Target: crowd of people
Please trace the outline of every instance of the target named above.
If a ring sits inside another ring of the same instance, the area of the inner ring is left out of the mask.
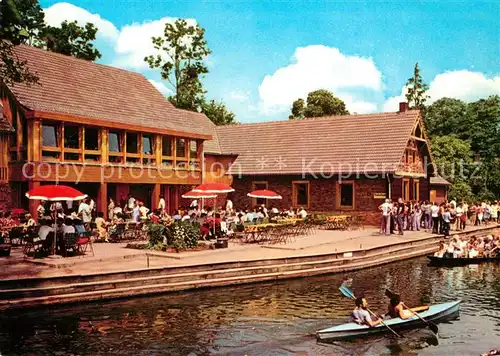
[[[466,258],[489,257],[500,257],[500,236],[495,236],[489,235],[484,238],[473,236],[469,238],[465,236],[461,237],[455,235],[448,241],[442,243],[439,250],[434,255],[438,257],[449,258]]]
[[[397,230],[399,235],[403,235],[406,230],[419,231],[424,228],[426,232],[431,231],[436,234],[440,233],[449,236],[451,230],[459,231],[464,230],[467,225],[486,225],[492,222],[496,223],[500,222],[500,202],[496,201],[492,202],[485,202],[469,204],[465,202],[457,203],[456,201],[444,202],[437,204],[436,202],[422,201],[414,201],[406,202],[400,198],[395,203],[388,199],[378,207],[382,214],[381,219],[380,230],[381,234],[393,234]]]

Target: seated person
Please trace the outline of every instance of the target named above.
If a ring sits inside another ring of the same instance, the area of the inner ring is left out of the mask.
[[[394,294],[391,298],[388,307],[388,312],[384,315],[393,318],[398,318],[398,317],[404,320],[409,318],[413,316],[412,312],[406,309],[404,309],[403,304],[400,299],[400,295]]]
[[[367,325],[373,327],[381,323],[383,319],[379,318],[375,319],[377,320],[372,320],[370,313],[366,310],[368,306],[366,299],[362,297],[358,297],[355,301],[355,309],[351,312],[352,321],[358,324],[363,325]]]
[[[78,219],[73,219],[73,223],[75,230],[76,233],[85,233],[86,231],[86,230],[83,224],[82,220]]]
[[[191,218],[188,212],[189,211],[184,211],[182,215],[181,221],[189,221]]]
[[[160,210],[156,209],[150,215],[151,222],[155,224],[158,224],[160,220]]]
[[[298,215],[301,219],[305,219],[307,217],[307,213],[304,208],[300,208],[298,212]]]
[[[106,241],[108,240],[107,225],[108,225],[104,218],[104,213],[102,212],[98,212],[97,214],[97,218],[95,219],[96,229],[97,227],[98,238]]]
[[[31,227],[36,225],[36,223],[34,219],[32,217],[29,213],[25,215],[25,221],[26,221],[24,225],[26,228]]]
[[[175,222],[180,221],[182,219],[182,215],[177,211],[172,217],[172,218],[174,221]]]
[[[73,225],[73,220],[69,218],[67,218],[64,221],[63,225],[62,223],[62,231],[64,234],[71,233],[76,233],[75,228]]]

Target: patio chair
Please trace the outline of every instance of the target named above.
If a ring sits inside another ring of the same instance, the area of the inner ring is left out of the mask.
[[[78,233],[65,233],[62,239],[62,243],[60,244],[61,252],[64,257],[67,257],[68,253],[71,250],[75,254],[78,250],[77,242],[79,235]]]
[[[16,226],[11,228],[8,235],[10,242],[11,246],[18,246],[23,244],[23,240],[25,239],[26,235],[22,226]]]

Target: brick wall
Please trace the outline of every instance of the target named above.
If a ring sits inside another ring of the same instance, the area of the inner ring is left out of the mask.
[[[304,179],[300,176],[246,176],[239,178],[234,176],[233,185],[235,192],[230,195],[236,208],[251,208],[252,203],[252,199],[245,195],[252,190],[252,181],[268,181],[268,189],[275,191],[283,197],[283,199],[270,201],[268,207],[276,206],[278,209],[293,207],[292,194],[292,181],[310,181],[310,205],[306,209],[310,212],[323,212],[340,213],[344,212],[351,215],[363,215],[367,224],[378,225],[380,214],[377,208],[383,202],[383,198],[374,198],[374,193],[386,193],[386,179],[381,178],[373,179],[363,178],[355,179],[355,206],[353,210],[341,210],[337,205],[337,176],[329,179],[309,177]]]

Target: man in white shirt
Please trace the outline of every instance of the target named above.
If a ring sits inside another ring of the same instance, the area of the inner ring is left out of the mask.
[[[91,221],[91,209],[86,200],[83,200],[80,204],[78,210],[78,215],[81,216],[83,223],[90,223]]]
[[[95,203],[93,199],[91,197],[89,205],[91,212],[94,211],[95,207]]]
[[[379,206],[379,210],[382,211],[382,215],[380,229],[380,233],[382,234],[389,235],[390,233],[390,213],[392,209],[389,199],[386,199],[384,203]]]
[[[158,204],[158,208],[162,213],[165,210],[166,204],[165,200],[163,196],[161,196]]]
[[[134,209],[136,205],[135,206],[136,201],[134,197],[133,197],[129,194],[128,202],[127,205],[129,210],[133,210]]]
[[[298,213],[298,214],[301,219],[305,219],[307,217],[307,213],[304,208],[300,208],[299,212]]]
[[[38,237],[39,239],[44,241],[50,233],[54,231],[52,227],[50,225],[50,220],[41,220],[40,223],[41,225],[38,232]]]
[[[233,204],[231,200],[229,199],[227,199],[226,202],[226,212],[231,213],[233,209]]]
[[[440,209],[434,201],[433,204],[431,208],[431,214],[433,222],[433,233],[436,234],[438,233],[439,223],[439,213]]]

